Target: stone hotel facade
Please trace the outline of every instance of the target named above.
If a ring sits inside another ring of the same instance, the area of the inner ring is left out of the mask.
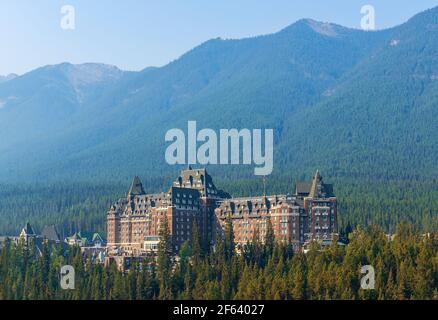
[[[167,219],[174,250],[177,251],[185,241],[191,241],[192,225],[196,222],[201,237],[213,245],[218,234],[222,232],[227,221],[232,222],[236,245],[241,246],[252,240],[256,233],[263,242],[268,226],[268,222],[272,224],[277,241],[291,243],[297,251],[307,242],[314,240],[330,240],[337,231],[337,200],[333,193],[332,185],[325,184],[319,172],[314,175],[312,181],[297,183],[293,195],[281,195],[240,198],[232,198],[225,192],[216,188],[211,177],[205,169],[189,169],[182,171],[167,192],[155,194],[146,194],[138,176],[134,179],[126,196],[120,199],[109,209],[107,217],[108,245],[109,253],[113,255],[136,256],[145,254],[157,247],[156,242],[161,228],[160,224]],[[154,243],[147,243],[153,239]]]

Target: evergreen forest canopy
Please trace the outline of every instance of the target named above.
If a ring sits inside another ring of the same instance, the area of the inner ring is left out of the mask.
[[[0,185],[0,235],[16,236],[28,220],[37,231],[41,231],[44,226],[55,224],[61,237],[65,238],[78,231],[92,231],[106,233],[106,213],[110,205],[128,192],[129,181],[111,184],[69,183],[22,185]],[[354,179],[332,178],[324,181],[334,184],[334,189],[338,199],[338,217],[341,230],[358,225],[367,226],[375,223],[388,233],[393,233],[398,223],[405,221],[410,222],[415,229],[421,232],[438,231],[438,190],[436,181],[398,181],[372,180],[358,181]],[[236,196],[263,195],[263,184],[260,178],[231,181],[224,179],[218,179],[213,176],[216,186]],[[280,178],[267,178],[267,194],[293,193],[294,186],[293,179]],[[174,177],[151,179],[143,179],[146,192],[154,192],[168,189]]]
[[[84,261],[79,247],[70,248],[67,252],[60,248],[51,252],[46,245],[40,254],[36,254],[35,247],[23,245],[6,244],[0,255],[0,299],[21,300],[55,299],[70,300],[132,300],[173,299],[196,300],[219,299],[272,300],[377,299],[381,300],[438,299],[438,237],[437,233],[426,236],[416,233],[409,224],[400,224],[393,240],[389,240],[379,227],[358,228],[349,235],[350,242],[349,246],[338,246],[335,241],[329,248],[321,249],[317,243],[313,243],[309,252],[293,254],[293,248],[275,243],[273,230],[268,228],[265,244],[261,245],[257,236],[246,246],[241,254],[235,254],[232,227],[228,224],[214,251],[204,251],[195,227],[191,247],[186,243],[181,248],[177,263],[170,253],[169,233],[166,222],[161,232],[162,239],[156,260],[147,258],[133,265],[127,274],[120,272],[114,262],[107,267],[92,263],[90,259]],[[75,290],[60,290],[59,271],[62,265],[72,265],[75,269]],[[372,265],[375,271],[375,290],[362,290],[361,285],[361,266]]]

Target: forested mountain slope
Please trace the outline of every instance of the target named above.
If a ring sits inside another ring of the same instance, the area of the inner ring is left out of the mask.
[[[151,168],[170,171],[164,160],[164,135],[167,130],[176,127],[185,128],[188,120],[197,120],[200,126],[215,128],[274,128],[277,142],[282,142],[284,125],[297,117],[297,113],[326,99],[328,90],[385,42],[387,32],[368,33],[310,20],[301,20],[276,34],[241,40],[211,40],[201,45],[163,68],[150,68],[138,73],[124,73],[108,66],[90,65],[75,66],[67,64],[44,67],[0,86],[0,98],[4,107],[0,109],[1,133],[6,138],[0,144],[2,169],[0,175],[1,180],[81,179],[85,178],[112,179],[115,170],[126,176],[139,172],[148,172]]]
[[[273,128],[275,133],[274,171],[268,182],[268,192],[291,192],[295,180],[308,178],[318,167],[329,182],[333,182],[340,201],[340,217],[342,225],[375,222],[390,230],[402,219],[410,220],[426,231],[437,228],[438,165],[438,7],[419,14],[404,24],[388,30],[367,32],[309,20],[301,20],[274,34],[239,40],[213,39],[202,44],[162,68],[148,68],[140,72],[125,72],[111,66],[98,64],[46,66],[0,84],[0,233],[14,233],[27,218],[38,224],[57,222],[65,233],[82,228],[104,230],[105,212],[109,203],[122,193],[134,175],[142,176],[149,191],[166,189],[180,169],[165,163],[165,131],[174,128],[186,129],[188,120],[196,120],[199,128]],[[253,166],[209,166],[209,170],[222,188],[235,195],[253,195],[262,193],[261,179],[253,177]]]

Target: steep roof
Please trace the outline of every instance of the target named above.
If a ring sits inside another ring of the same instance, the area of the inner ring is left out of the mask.
[[[73,235],[66,238],[68,241],[73,240],[80,240],[81,238],[80,236],[77,232],[73,234]]]
[[[217,209],[221,212],[235,213],[236,212],[243,212],[247,210],[251,213],[259,213],[269,211],[270,208],[275,207],[280,205],[297,206],[299,205],[295,199],[291,199],[286,195],[275,195],[271,196],[246,197],[240,198],[233,198],[222,201]]]
[[[201,196],[216,196],[220,195],[220,191],[216,187],[213,182],[212,176],[210,176],[205,168],[197,169],[193,169],[190,165],[187,170],[182,170],[178,178],[174,181],[173,186],[176,187],[188,188],[197,189],[201,192]]]
[[[44,226],[43,231],[42,229],[41,235],[42,237],[48,240],[55,241],[60,241],[61,239],[54,225],[50,225],[52,226]]]
[[[103,236],[98,233],[89,232],[85,231],[79,231],[81,232],[77,232],[73,235],[69,237],[67,237],[67,240],[81,241],[88,242],[93,242],[97,240],[99,240],[103,242],[106,242],[106,240]]]
[[[94,233],[92,239],[93,242],[97,240],[99,240],[103,242],[106,242],[106,239],[105,238],[101,236],[102,235],[98,233]]]
[[[296,193],[297,195],[302,194],[309,194],[312,184],[309,182],[297,182],[296,185]]]
[[[325,197],[330,197],[334,196],[333,189],[333,185],[329,184],[325,184],[318,169],[310,182],[297,182],[296,185],[295,195],[299,197],[306,197],[317,198],[322,196]]]
[[[311,188],[309,193],[309,197],[314,198],[318,197],[319,192],[318,188],[321,189],[322,178],[319,172],[319,170],[317,170],[313,178]]]
[[[137,175],[133,180],[133,181],[128,192],[128,195],[136,196],[137,195],[141,195],[145,194],[145,192],[143,188],[143,186],[139,177]]]
[[[22,231],[23,232],[27,235],[36,235],[36,234],[33,229],[29,222],[28,221]]]

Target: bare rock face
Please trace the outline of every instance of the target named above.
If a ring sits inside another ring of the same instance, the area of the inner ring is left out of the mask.
[[[336,37],[338,36],[337,27],[336,25],[329,23],[319,22],[308,18],[307,22],[309,26],[310,27],[316,32],[323,35],[331,37]]]

